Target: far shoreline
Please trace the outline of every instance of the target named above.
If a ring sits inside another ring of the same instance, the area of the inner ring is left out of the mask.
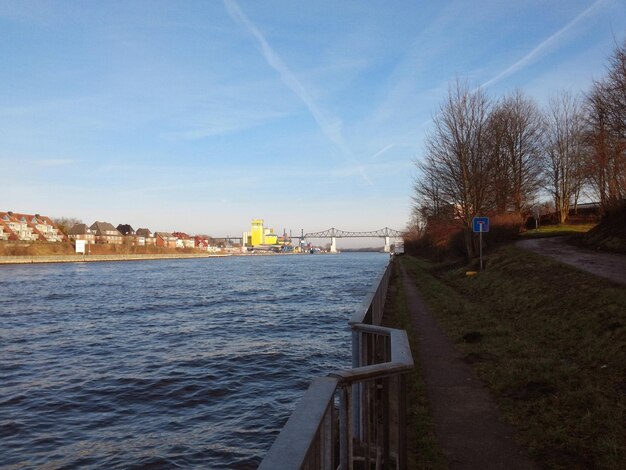
[[[95,255],[83,255],[79,254],[71,255],[33,255],[11,256],[0,256],[0,265],[50,264],[59,263],[78,263],[101,262],[130,261],[142,261],[172,259],[189,259],[212,258],[220,258],[236,256],[261,256],[291,254],[300,254],[298,253],[279,253],[264,252],[260,253],[235,253],[213,254],[194,253],[164,254],[117,254]]]

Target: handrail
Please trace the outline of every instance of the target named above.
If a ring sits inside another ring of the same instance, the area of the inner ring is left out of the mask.
[[[360,330],[362,326],[364,331],[379,332],[382,330],[383,334],[389,335],[392,339],[391,346],[391,362],[387,362],[359,367],[345,370],[331,372],[328,376],[337,378],[341,381],[340,385],[393,375],[410,371],[414,365],[412,356],[410,350],[410,345],[405,331],[382,327],[372,327],[369,325],[359,325]]]
[[[396,375],[400,373],[404,373],[409,371],[413,368],[413,364],[406,364],[390,362],[391,363],[385,363],[366,366],[359,368],[333,372],[329,374],[329,377],[335,377],[340,380],[340,385],[345,385],[380,378]]]
[[[371,288],[368,291],[366,297],[359,308],[353,313],[348,323],[351,325],[359,323],[365,324],[370,323],[379,324],[380,321],[376,322],[375,319],[371,319],[369,323],[366,320],[368,313],[371,313],[374,306],[378,306],[375,301],[377,296],[382,290],[386,294],[387,289],[391,273],[392,262],[390,261],[385,267],[385,268],[377,277]],[[382,296],[383,303],[385,296]]]
[[[377,278],[375,288],[370,289],[365,304],[351,317],[353,368],[345,370],[332,371],[325,377],[318,378],[313,381],[260,465],[258,469],[326,469],[351,469],[355,460],[363,460],[368,468],[372,459],[390,468],[393,461],[398,469],[406,469],[406,442],[405,425],[406,403],[406,382],[403,376],[413,368],[413,360],[406,331],[380,326],[391,270],[391,261]],[[363,323],[368,320],[374,324]]]
[[[294,469],[299,469],[303,466],[312,445],[315,441],[315,437],[334,397],[339,380],[331,377],[320,377],[313,381],[302,398],[258,468],[269,470],[275,470],[279,468],[287,470]],[[276,466],[278,462],[281,466]]]
[[[391,358],[392,362],[404,364],[410,364],[413,368],[413,358],[407,334],[405,330],[394,329],[390,329],[391,343]]]

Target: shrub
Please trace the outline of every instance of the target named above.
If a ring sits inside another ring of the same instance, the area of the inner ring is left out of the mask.
[[[517,238],[524,225],[524,219],[520,214],[514,213],[507,213],[505,214],[499,214],[495,215],[490,218],[490,231],[487,237],[484,237],[483,242],[486,242],[490,245],[492,245],[513,240]],[[533,228],[534,226],[534,218],[533,220]]]
[[[463,253],[464,242],[459,245],[455,240],[460,234],[462,239],[462,232],[459,226],[453,221],[439,220],[429,220],[426,228],[422,234],[405,237],[405,252],[408,254],[439,260],[452,256],[457,256]]]
[[[69,242],[51,243],[38,241],[40,242],[0,242],[0,256],[34,256],[61,255],[70,254],[74,253],[74,248]]]
[[[466,233],[456,221],[429,220],[427,227],[421,236],[405,237],[405,253],[437,260],[467,256],[465,241]],[[513,213],[495,215],[490,218],[490,232],[483,236],[483,247],[492,246],[504,242],[516,239],[524,224],[524,220],[521,215]],[[478,252],[479,234],[472,234],[475,252]]]
[[[597,226],[585,234],[582,241],[585,245],[593,248],[622,253],[626,253],[626,203],[621,206],[617,206],[606,212],[601,221]]]

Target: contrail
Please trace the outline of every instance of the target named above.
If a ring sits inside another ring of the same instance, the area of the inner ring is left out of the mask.
[[[363,167],[355,160],[340,131],[340,123],[336,120],[331,121],[322,111],[317,105],[309,93],[281,58],[275,53],[263,35],[248,18],[242,11],[234,0],[224,0],[225,6],[229,14],[234,21],[241,25],[253,36],[261,50],[261,53],[269,65],[277,71],[282,81],[298,96],[308,109],[323,133],[349,160],[358,165],[361,174],[368,183],[373,186]]]
[[[512,74],[522,69],[538,57],[543,50],[558,39],[561,36],[597,8],[605,0],[598,0],[577,16],[565,26],[542,42],[521,59],[493,78],[482,84],[479,88],[483,88],[492,85],[503,78]]]
[[[381,149],[372,156],[371,159],[372,160],[376,159],[378,157],[389,150],[395,147],[397,145],[395,144],[388,144],[388,145]]]

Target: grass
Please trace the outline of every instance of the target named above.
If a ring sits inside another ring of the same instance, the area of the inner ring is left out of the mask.
[[[0,242],[0,256],[36,256],[65,255],[72,254],[75,252],[74,248],[70,243],[66,242],[51,243],[45,242],[15,243],[17,242]]]
[[[624,428],[626,379],[626,288],[614,285],[588,274],[512,246],[505,246],[487,256],[486,270],[473,277],[465,276],[466,267],[452,264],[435,264],[408,257],[402,260],[417,283],[421,293],[447,334],[458,346],[494,395],[502,414],[519,431],[519,438],[543,468],[626,468],[626,432]]]
[[[5,242],[0,242],[0,256],[43,256],[66,255],[76,254],[73,244],[67,241],[58,243],[36,242],[25,243]],[[192,248],[169,248],[153,246],[137,246],[125,244],[116,245],[114,244],[94,244],[89,247],[90,254],[97,255],[132,254],[164,254],[195,253],[200,251]]]
[[[589,232],[585,234],[581,241],[585,245],[591,248],[622,253],[626,253],[626,204],[621,209],[608,212],[597,226]]]
[[[574,235],[579,235],[587,232],[593,228],[596,224],[581,224],[579,225],[548,225],[542,226],[537,229],[529,230],[520,234],[520,237],[525,238],[543,238],[559,236]]]
[[[417,355],[417,345],[415,341],[399,271],[399,266],[395,264],[390,284],[384,322],[386,326],[406,330],[414,357],[415,367],[409,376],[407,382],[409,390],[407,402],[409,407],[407,416],[408,440],[408,463],[410,469],[444,469],[445,465],[443,455],[436,439],[427,402],[425,388],[419,368],[419,363]]]

